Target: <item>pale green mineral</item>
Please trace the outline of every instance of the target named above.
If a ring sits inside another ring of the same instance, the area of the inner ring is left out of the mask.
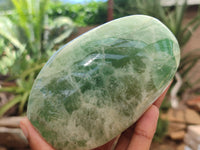
[[[179,46],[176,39],[166,26],[156,19],[148,16],[140,15],[135,15],[121,18],[102,25],[90,31],[74,40],[62,48],[53,56],[50,59],[41,71],[35,81],[30,95],[27,114],[31,122],[43,137],[54,147],[59,150],[88,150],[104,144],[118,135],[135,122],[142,114],[156,99],[164,90],[168,86],[174,75],[179,64],[180,54]]]

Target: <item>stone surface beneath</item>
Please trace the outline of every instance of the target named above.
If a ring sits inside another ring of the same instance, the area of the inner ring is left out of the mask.
[[[199,112],[200,112],[200,96],[197,97],[193,99],[187,100],[186,104],[191,108]]]
[[[200,144],[200,125],[191,125],[189,126],[188,127],[188,135],[194,140],[198,143]]]
[[[168,114],[162,114],[161,118],[162,116],[162,120],[163,119],[167,120],[171,122],[183,123],[187,122],[185,120],[185,110],[179,110],[173,109],[169,109],[167,113]]]
[[[196,140],[198,140],[198,137],[193,137],[192,135],[188,134],[186,134],[184,140],[185,144],[189,146],[194,150],[199,150],[200,146],[200,143]]]
[[[185,150],[185,144],[182,144],[178,146],[176,150]]]
[[[170,122],[169,122],[168,127],[168,131],[169,135],[170,133],[182,130],[185,130],[186,128],[186,124],[184,123]]]
[[[174,140],[183,140],[185,135],[185,131],[183,130],[179,130],[181,131],[176,131],[169,134],[170,138]]]
[[[191,109],[186,109],[185,112],[185,119],[187,124],[196,124],[200,125],[200,118],[199,114],[195,111]]]
[[[3,146],[10,148],[16,148],[21,149],[27,147],[28,147],[28,142],[21,129],[17,128],[12,128],[0,127],[0,145]]]
[[[20,121],[25,117],[4,117],[6,118],[1,118],[0,121],[0,126],[2,127],[15,128],[19,128]]]
[[[105,24],[83,35],[69,43],[51,57],[38,76],[33,86],[30,96],[28,106],[28,117],[35,127],[45,139],[57,149],[65,149],[82,150],[91,149],[104,144],[118,135],[136,121],[149,106],[156,100],[169,84],[173,77],[179,64],[180,54],[178,44],[173,34],[160,22],[152,17],[137,15],[135,16],[130,16],[115,20]]]
[[[0,146],[0,150],[8,150],[4,147]]]

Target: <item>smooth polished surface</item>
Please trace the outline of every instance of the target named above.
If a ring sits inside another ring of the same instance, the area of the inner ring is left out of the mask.
[[[43,137],[54,147],[59,150],[85,150],[94,148],[103,144],[114,138],[135,122],[142,114],[159,96],[169,84],[173,77],[179,64],[180,56],[180,51],[177,41],[172,33],[159,21],[151,17],[140,15],[135,15],[121,18],[110,22],[96,28],[79,37],[66,45],[55,54],[50,59],[41,71],[36,79],[31,92],[28,105],[28,117],[31,122]]]

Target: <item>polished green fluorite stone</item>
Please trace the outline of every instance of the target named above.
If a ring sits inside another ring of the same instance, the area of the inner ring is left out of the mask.
[[[33,85],[28,104],[28,117],[31,122],[43,137],[54,147],[59,150],[88,150],[104,144],[122,132],[135,122],[166,88],[172,79],[176,71],[179,64],[180,54],[179,46],[176,39],[166,26],[156,19],[148,16],[140,15],[135,15],[122,18],[109,22],[94,29],[77,38],[56,52],[49,60],[39,74]]]

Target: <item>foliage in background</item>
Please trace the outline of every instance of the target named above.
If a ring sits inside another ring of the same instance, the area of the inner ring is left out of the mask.
[[[0,10],[9,10],[13,8],[13,6],[11,0],[0,0]]]
[[[0,60],[0,70],[1,74],[5,74],[4,75],[9,71],[9,67],[11,67],[14,63],[20,52],[19,52],[12,50],[14,49],[11,45],[7,45],[8,41],[7,43],[6,40],[0,37],[0,57],[1,55]]]
[[[11,93],[15,95],[15,97],[0,108],[0,117],[8,110],[14,106],[14,105],[19,104],[18,113],[18,114],[22,114],[24,112],[24,108],[25,106],[33,84],[34,80],[41,69],[44,65],[44,60],[38,60],[37,62],[29,63],[27,66],[26,70],[21,74],[17,76],[16,82],[16,86],[15,86],[0,88],[0,92],[4,92]]]
[[[15,9],[14,9],[12,14],[5,14],[0,16],[0,36],[6,40],[3,41],[7,41],[7,45],[2,48],[3,53],[1,53],[0,58],[6,58],[5,56],[9,55],[8,59],[12,53],[15,61],[20,62],[16,59],[21,59],[21,57],[27,57],[23,55],[26,55],[34,60],[40,59],[42,57],[48,57],[48,53],[54,49],[56,45],[62,43],[72,32],[74,28],[73,22],[67,17],[58,17],[53,20],[48,20],[47,12],[48,4],[48,0],[40,0],[39,3],[36,3],[36,0],[25,1],[19,0],[12,0]],[[7,70],[2,70],[1,74],[5,74]],[[20,63],[14,63],[17,65],[21,66]],[[5,67],[6,65],[5,60],[3,63]],[[14,64],[13,61],[8,64]],[[23,71],[23,65],[22,68]]]
[[[39,71],[42,67],[44,63],[54,51],[53,50],[58,48],[72,32],[74,29],[73,21],[69,18],[64,16],[59,16],[53,19],[48,19],[48,14],[47,12],[49,0],[30,0],[26,1],[22,0],[12,0],[14,8],[11,13],[3,12],[0,16],[0,66],[0,75],[4,74],[8,74],[12,80],[16,80],[16,86],[7,88],[7,87],[0,88],[0,92],[9,92],[15,94],[15,97],[2,107],[0,109],[0,117],[10,108],[19,102],[19,113],[22,113],[32,86],[34,80]]]
[[[186,89],[190,88],[196,84],[200,83],[200,79],[196,80],[193,85],[187,80],[187,76],[191,69],[196,65],[199,60],[200,62],[200,49],[195,50],[191,50],[188,54],[183,52],[183,47],[190,39],[193,33],[200,25],[200,7],[198,7],[198,12],[195,17],[191,19],[188,23],[183,23],[184,16],[188,7],[186,1],[186,0],[181,4],[177,2],[175,6],[171,7],[165,7],[161,6],[160,1],[161,0],[133,0],[135,1],[129,0],[114,0],[115,4],[115,17],[120,17],[126,15],[139,14],[143,14],[147,15],[152,16],[159,19],[162,22],[171,30],[176,37],[180,45],[182,52],[181,62],[178,71],[183,79],[184,82],[181,90],[180,93],[183,93]]]
[[[153,141],[161,142],[166,135],[168,130],[168,121],[166,120],[164,120],[159,117],[158,121],[157,126],[156,132],[153,138]]]
[[[108,3],[99,1],[99,2],[92,1],[87,3],[81,4],[74,4],[66,3],[64,4],[60,2],[59,4],[58,2],[56,3],[52,2],[48,11],[49,16],[50,18],[54,18],[61,15],[70,17],[78,26],[82,26],[93,25],[102,24],[106,22],[107,18],[107,4]]]
[[[137,14],[139,13],[138,8],[136,6],[136,1],[134,0],[114,0],[114,18],[117,18],[130,15]]]
[[[168,121],[166,120],[161,119],[160,115],[158,120],[156,132],[153,139],[154,141],[161,142],[166,135],[168,130]],[[161,107],[160,108],[161,113],[166,113],[170,107],[171,107],[170,102],[169,100],[165,98],[163,102],[162,103]]]
[[[197,13],[196,17],[192,18],[190,22],[186,24],[183,24],[183,18],[188,6],[186,0],[182,4],[176,3],[174,7],[165,7],[161,6],[160,1],[161,0],[153,0],[155,1],[147,0],[133,0],[135,1],[128,0],[124,0],[123,3],[125,3],[127,8],[125,9],[120,9],[119,3],[115,3],[115,7],[116,11],[120,12],[118,16],[122,15],[139,14],[143,14],[147,15],[152,16],[159,19],[162,22],[173,32],[177,39],[181,47],[182,47],[188,42],[191,37],[192,33],[199,27],[200,23],[200,8],[198,11],[198,15]],[[121,2],[123,2],[120,0],[115,0]]]

